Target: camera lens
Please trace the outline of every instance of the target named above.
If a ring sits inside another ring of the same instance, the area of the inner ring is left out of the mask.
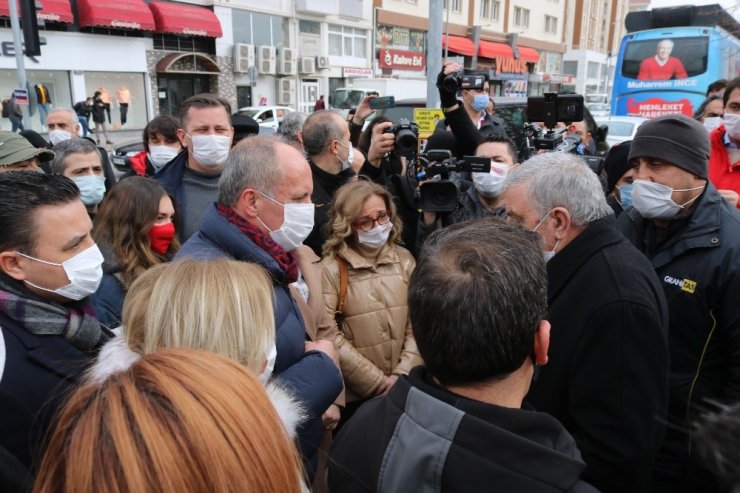
[[[404,156],[415,154],[418,146],[418,139],[416,134],[411,129],[405,128],[400,130],[396,136],[395,143],[395,149],[398,154]]]
[[[445,91],[450,92],[457,92],[459,85],[459,77],[454,73],[446,76],[443,80],[442,85]]]

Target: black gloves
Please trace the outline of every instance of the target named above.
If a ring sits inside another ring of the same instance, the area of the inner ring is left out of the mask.
[[[451,92],[446,90],[443,86],[443,82],[446,76],[444,73],[444,69],[438,74],[436,85],[439,91],[441,105],[442,109],[451,107],[458,103],[456,95],[456,92]]]

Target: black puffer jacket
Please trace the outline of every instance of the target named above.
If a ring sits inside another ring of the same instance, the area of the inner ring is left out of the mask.
[[[706,190],[698,200],[690,218],[660,246],[651,248],[648,241],[655,229],[651,222],[644,220],[634,208],[627,209],[619,218],[619,226],[626,237],[639,249],[646,252],[657,273],[665,294],[669,309],[669,344],[671,359],[669,409],[668,421],[674,425],[668,428],[657,466],[680,477],[683,473],[690,449],[689,424],[697,418],[710,401],[736,400],[740,394],[740,268],[740,213],[723,199],[712,184],[708,182]]]

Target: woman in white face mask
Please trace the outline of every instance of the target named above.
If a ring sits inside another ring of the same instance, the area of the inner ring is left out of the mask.
[[[328,239],[324,245],[324,258],[321,263],[324,304],[332,324],[318,337],[334,341],[340,357],[340,366],[345,382],[347,407],[342,411],[340,427],[365,400],[388,391],[400,375],[408,374],[409,370],[421,362],[408,321],[406,296],[411,273],[416,264],[412,255],[396,243],[400,237],[401,226],[392,198],[386,189],[369,181],[359,180],[345,185],[337,191],[330,214]]]
[[[169,115],[162,115],[156,117],[149,122],[143,131],[142,137],[144,145],[144,150],[131,157],[129,161],[132,173],[149,177],[155,175],[176,157],[183,150],[176,133],[180,127],[178,120]]]

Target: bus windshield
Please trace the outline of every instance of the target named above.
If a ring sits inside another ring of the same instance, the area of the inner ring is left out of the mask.
[[[709,38],[705,36],[698,36],[694,37],[679,37],[648,40],[632,41],[625,45],[621,75],[626,78],[642,80],[665,80],[686,78],[703,74],[707,71]]]

